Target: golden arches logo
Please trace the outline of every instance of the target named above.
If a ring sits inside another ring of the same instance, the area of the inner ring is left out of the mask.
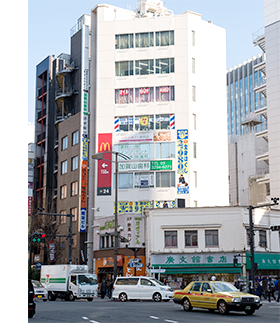
[[[100,147],[99,152],[106,151],[110,151],[110,143],[106,142],[102,142],[100,145]]]

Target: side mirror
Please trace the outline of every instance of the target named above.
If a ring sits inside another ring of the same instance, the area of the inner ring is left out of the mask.
[[[212,290],[211,289],[207,289],[207,292],[212,293]]]
[[[153,284],[150,282],[148,282],[148,285],[151,286]]]

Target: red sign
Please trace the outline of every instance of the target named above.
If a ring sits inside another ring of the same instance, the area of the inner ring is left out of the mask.
[[[81,164],[81,208],[86,208],[87,206],[87,161],[85,161],[83,160]]]
[[[120,96],[127,95],[129,94],[129,90],[127,89],[121,89],[120,91],[119,89],[119,94]]]
[[[148,94],[149,92],[149,87],[145,88],[140,88],[139,93],[142,94]]]
[[[160,93],[169,93],[169,87],[160,87]]]
[[[104,153],[103,158],[108,160],[110,161],[102,160],[98,160],[98,168],[97,189],[97,195],[111,195],[111,172],[112,166],[110,160],[112,160],[112,155],[113,154],[109,153],[108,154]],[[98,134],[98,152],[101,152],[112,151],[112,133],[109,133],[105,134]]]

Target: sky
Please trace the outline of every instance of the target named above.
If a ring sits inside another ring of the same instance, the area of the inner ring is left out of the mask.
[[[105,3],[128,9],[135,10],[137,6],[137,0],[105,0],[101,1],[85,0],[28,0],[28,123],[31,125],[29,133],[32,141],[34,135],[32,125],[34,121],[35,95],[35,81],[36,65],[49,55],[55,55],[55,57],[62,53],[70,53],[70,29],[77,23],[77,19],[84,14],[90,14],[92,8],[99,3]],[[202,20],[210,21],[214,24],[226,29],[227,45],[226,44],[227,58],[227,63],[226,70],[263,52],[252,44],[252,34],[256,32],[264,26],[264,21],[263,0],[164,0],[164,6],[173,11],[174,15],[181,14],[187,10],[196,12],[202,14]]]

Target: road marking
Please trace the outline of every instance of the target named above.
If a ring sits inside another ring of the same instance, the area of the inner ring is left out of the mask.
[[[92,320],[90,320],[90,322],[95,323],[99,323],[99,322]]]
[[[151,316],[149,316],[150,318],[155,319],[159,319],[159,317]]]
[[[85,320],[90,320],[86,317],[81,317]]]
[[[174,323],[178,323],[178,321],[168,320],[163,320],[166,322]]]

